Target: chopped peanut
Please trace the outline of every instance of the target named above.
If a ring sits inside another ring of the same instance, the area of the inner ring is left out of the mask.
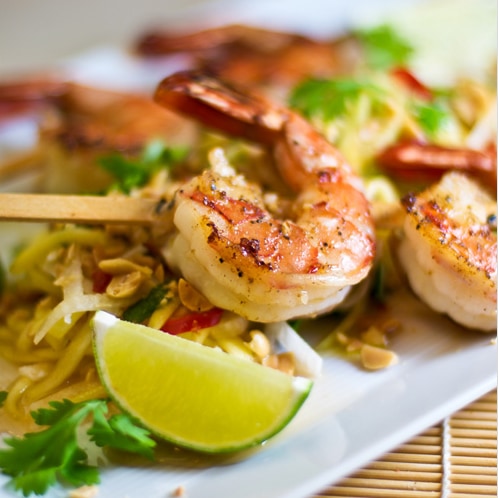
[[[137,253],[130,257],[131,260],[136,264],[143,267],[153,268],[155,266],[156,262],[153,257],[139,253]]]
[[[345,333],[339,331],[339,332],[336,333],[336,338],[341,345],[347,345],[350,339]]]
[[[278,370],[290,375],[293,375],[295,370],[295,359],[293,353],[289,352],[284,353],[277,354],[278,360]]]
[[[295,370],[295,361],[293,353],[287,352],[274,355],[276,354],[269,355],[262,359],[262,364],[265,366],[276,369],[286,374],[293,375]]]
[[[271,346],[269,341],[266,335],[262,332],[258,330],[253,330],[249,333],[251,340],[248,344],[249,348],[260,358],[263,358],[269,355],[271,350]]]
[[[93,498],[97,496],[98,494],[98,487],[93,485],[91,486],[83,486],[75,489],[69,492],[69,498]]]
[[[363,342],[358,339],[354,338],[350,338],[346,346],[346,351],[349,353],[360,351],[364,344]]]
[[[179,485],[175,490],[174,489],[172,496],[177,497],[183,497],[185,494],[185,490],[184,486]]]
[[[375,346],[381,347],[387,345],[387,339],[384,332],[375,326],[370,326],[366,331],[361,334],[361,339],[366,343]]]
[[[340,345],[344,347],[347,352],[352,352],[359,351],[363,344],[358,338],[351,337],[344,333],[339,331],[335,334],[336,338]]]
[[[393,365],[398,362],[398,358],[396,354],[392,351],[377,347],[366,344],[364,344],[360,352],[361,361],[364,367],[369,370],[377,370],[385,368]]]
[[[152,269],[147,266],[140,265],[133,262],[127,259],[123,258],[114,258],[100,261],[98,265],[101,270],[111,275],[119,275],[128,274],[132,272],[140,272],[149,277],[152,273]]]
[[[164,282],[165,278],[164,266],[162,264],[158,264],[154,270],[154,276],[158,282]]]
[[[108,285],[106,290],[106,294],[114,298],[124,298],[132,296],[142,284],[146,277],[141,271],[134,271],[133,272],[114,276]]]
[[[200,312],[207,311],[213,308],[213,305],[198,291],[192,285],[182,278],[180,278],[178,284],[178,293],[181,301],[184,306],[191,311],[195,311]]]
[[[274,353],[263,358],[261,362],[264,366],[275,369],[278,369],[278,357]]]

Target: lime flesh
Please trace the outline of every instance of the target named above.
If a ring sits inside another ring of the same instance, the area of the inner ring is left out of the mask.
[[[283,373],[161,331],[121,320],[105,312],[97,312],[93,321],[95,358],[102,382],[115,402],[126,412],[133,416],[156,435],[180,446],[204,452],[215,453],[240,450],[263,442],[284,428],[298,411],[311,390],[312,381],[301,377],[292,377]]]

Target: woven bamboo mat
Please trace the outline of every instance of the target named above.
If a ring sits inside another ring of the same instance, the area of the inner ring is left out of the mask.
[[[314,497],[385,498],[477,498],[497,496],[497,391],[493,391],[417,437],[347,478],[324,490]]]

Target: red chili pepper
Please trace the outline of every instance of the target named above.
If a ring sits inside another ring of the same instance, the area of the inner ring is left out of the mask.
[[[411,72],[407,69],[402,67],[397,67],[392,70],[391,74],[396,78],[415,94],[424,100],[430,101],[433,100],[434,96],[431,90],[425,85]]]
[[[112,279],[112,275],[109,274],[97,268],[92,275],[92,280],[93,284],[92,288],[94,293],[104,293],[108,285]]]
[[[194,331],[217,325],[220,321],[224,310],[217,308],[212,308],[212,309],[204,312],[192,313],[167,320],[161,328],[161,330],[170,334],[175,335],[187,332]]]

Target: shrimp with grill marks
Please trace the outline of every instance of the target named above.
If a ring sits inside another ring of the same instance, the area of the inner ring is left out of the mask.
[[[0,119],[11,119],[16,110],[21,113],[29,111],[37,116],[39,135],[37,166],[48,169],[43,188],[51,192],[68,193],[100,190],[107,187],[113,180],[103,169],[97,166],[98,158],[105,154],[118,152],[128,157],[137,157],[150,140],[163,139],[168,145],[191,144],[195,134],[192,124],[180,116],[156,104],[149,96],[136,92],[121,92],[79,84],[75,82],[53,79],[26,79],[0,83]],[[2,113],[3,108],[11,111]]]
[[[138,53],[147,57],[178,53],[190,54],[193,58],[194,67],[231,82],[260,88],[275,87],[287,91],[300,81],[307,78],[328,78],[343,74],[349,74],[358,66],[362,56],[361,45],[354,35],[331,39],[314,39],[298,33],[269,30],[248,25],[230,24],[210,28],[195,32],[179,32],[165,29],[149,32],[139,39],[135,47]]]
[[[445,174],[439,182],[419,194],[406,196],[403,201],[406,212],[402,235],[398,248],[399,260],[415,293],[432,308],[448,315],[455,321],[466,327],[487,331],[496,330],[496,282],[497,268],[496,201],[477,183],[458,171]]]
[[[292,216],[280,219],[273,215],[265,204],[265,198],[259,186],[249,182],[227,165],[206,170],[183,185],[176,195],[174,206],[174,222],[178,230],[165,250],[167,261],[176,268],[216,306],[231,310],[253,321],[270,322],[315,315],[329,311],[341,303],[351,288],[369,274],[375,254],[374,230],[368,203],[362,191],[362,184],[338,151],[297,114],[269,103],[261,97],[248,95],[194,70],[175,74],[162,81],[156,91],[155,100],[168,108],[179,111],[228,134],[255,141],[271,149],[280,176],[294,191]]]

